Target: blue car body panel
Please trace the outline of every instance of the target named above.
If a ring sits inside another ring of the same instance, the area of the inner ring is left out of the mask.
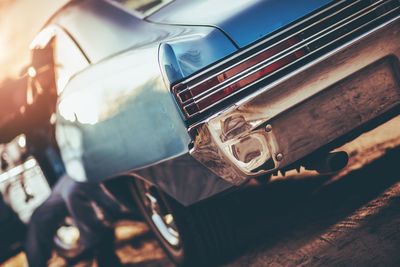
[[[170,85],[234,53],[243,47],[300,18],[330,2],[326,0],[276,1],[220,1],[175,1],[144,20],[123,9],[102,1],[94,0],[84,0],[71,3],[53,17],[49,23],[63,28],[75,41],[92,64],[89,68],[75,75],[70,81],[60,97],[58,105],[57,138],[68,173],[78,181],[97,182],[122,175],[132,175],[153,182],[184,205],[189,205],[233,187],[188,155],[190,140],[183,118],[170,92]]]
[[[173,2],[146,19],[160,23],[182,25],[205,25],[217,27],[225,32],[240,47],[244,47],[293,22],[334,1],[331,0],[262,0],[243,0],[239,1],[225,0],[212,0],[196,1],[178,0]]]
[[[174,26],[150,23],[133,15],[127,10],[122,9],[103,1],[95,0],[83,0],[65,7],[63,11],[53,18],[51,22],[60,26],[66,30],[76,41],[91,63],[95,64],[106,59],[129,50],[136,50],[148,46],[158,46],[162,43],[170,43],[174,48],[174,52],[183,72],[185,76],[189,75],[193,72],[229,55],[237,50],[233,43],[219,30],[213,27],[207,26]]]

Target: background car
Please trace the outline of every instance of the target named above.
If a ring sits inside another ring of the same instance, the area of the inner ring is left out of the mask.
[[[47,198],[50,193],[50,187],[43,173],[35,160],[31,157],[26,157],[25,143],[25,139],[22,134],[6,145],[0,145],[0,165],[1,169],[0,174],[0,231],[2,237],[0,241],[0,261],[4,260],[22,249],[25,238],[26,226],[34,210],[38,206]]]

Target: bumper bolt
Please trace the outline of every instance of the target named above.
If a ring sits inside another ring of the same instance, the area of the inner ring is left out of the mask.
[[[267,132],[271,132],[272,130],[272,126],[269,124],[268,123],[265,127],[265,131]]]
[[[283,154],[282,153],[278,153],[278,155],[277,153],[275,157],[277,161],[279,161],[283,160]]]

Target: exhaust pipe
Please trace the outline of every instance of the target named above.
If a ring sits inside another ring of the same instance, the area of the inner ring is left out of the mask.
[[[307,161],[304,165],[304,167],[308,170],[314,170],[321,174],[325,174],[334,173],[339,171],[346,167],[348,163],[349,157],[347,153],[343,151],[340,151],[336,152],[331,152],[327,154],[321,156],[321,155],[312,158]]]

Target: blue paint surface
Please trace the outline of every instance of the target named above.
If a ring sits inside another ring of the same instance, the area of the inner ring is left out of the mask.
[[[206,25],[218,27],[234,40],[239,47],[243,47],[303,17],[334,1],[331,0],[233,0],[207,0],[199,1],[177,0],[159,11],[148,18],[148,20],[160,23],[186,25]]]

